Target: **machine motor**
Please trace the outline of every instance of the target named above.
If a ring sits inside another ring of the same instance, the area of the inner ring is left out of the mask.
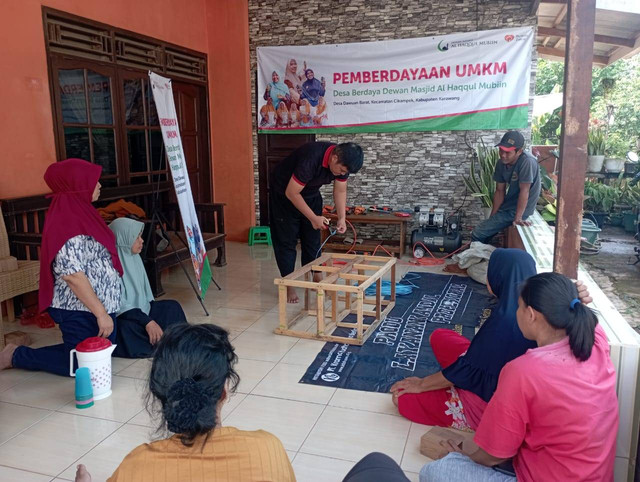
[[[412,231],[411,241],[413,248],[413,254],[415,258],[420,258],[424,257],[426,253],[424,248],[418,243],[422,243],[432,252],[445,252],[450,253],[460,248],[462,244],[460,217],[456,214],[446,217],[444,208],[417,206],[415,210],[420,227]]]

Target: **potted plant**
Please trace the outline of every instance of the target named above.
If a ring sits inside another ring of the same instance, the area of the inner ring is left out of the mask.
[[[499,160],[499,152],[497,148],[488,147],[481,139],[481,143],[476,148],[474,155],[471,160],[471,165],[469,171],[469,176],[463,176],[464,183],[472,197],[479,198],[484,209],[485,219],[489,217],[492,209],[494,192],[495,194],[496,183],[493,177],[495,172],[496,165]]]
[[[596,182],[585,181],[583,210],[585,210],[585,217],[590,217],[594,219],[599,228],[603,227],[606,218],[610,213],[613,207],[620,199],[621,194],[620,189],[616,186],[611,186]]]
[[[606,144],[606,134],[603,128],[599,127],[590,127],[588,134],[587,152],[588,156],[588,165],[587,172],[596,172],[596,173],[601,171],[605,156]]]

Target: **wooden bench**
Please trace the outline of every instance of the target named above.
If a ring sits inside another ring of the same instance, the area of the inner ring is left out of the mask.
[[[9,240],[11,255],[22,260],[38,260],[45,217],[51,200],[44,195],[0,200]],[[169,181],[156,184],[134,185],[115,188],[102,188],[100,199],[93,206],[102,207],[120,199],[132,202],[143,209],[148,217],[152,214],[154,204],[159,207],[168,222],[167,230],[171,230],[175,227],[183,228],[177,204],[172,202],[173,188]],[[197,203],[195,207],[205,246],[207,250],[217,249],[217,256],[214,265],[223,267],[226,263],[226,257],[224,225],[224,203]],[[161,296],[164,292],[161,282],[161,271],[178,264],[178,259],[185,260],[190,258],[189,250],[178,238],[175,234],[171,233],[171,240],[178,256],[169,246],[162,252],[157,251],[156,241],[151,242],[143,259],[154,296]],[[147,221],[143,237],[146,241],[150,225]],[[186,241],[184,233],[178,232],[179,237]]]
[[[596,310],[600,324],[606,333],[610,346],[611,356],[617,375],[617,392],[620,419],[617,440],[614,481],[633,481],[637,464],[638,442],[640,423],[640,382],[638,378],[640,374],[640,337],[616,309],[606,295],[592,278],[584,265],[579,264],[578,278],[586,283],[594,301],[590,306]],[[524,249],[535,259],[538,272],[553,271],[554,231],[537,212],[529,218],[533,225],[507,228],[507,247]]]

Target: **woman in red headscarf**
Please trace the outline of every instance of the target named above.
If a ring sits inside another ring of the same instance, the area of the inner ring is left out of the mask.
[[[48,312],[61,329],[63,344],[36,349],[8,344],[0,354],[0,369],[12,367],[34,370],[42,370],[69,377],[69,351],[86,338],[97,336],[108,338],[115,343],[115,316],[120,304],[120,279],[122,268],[117,253],[115,237],[91,203],[99,199],[101,167],[80,159],[68,159],[49,166],[43,177],[52,191],[52,201],[46,217],[41,244],[40,263],[39,310]]]

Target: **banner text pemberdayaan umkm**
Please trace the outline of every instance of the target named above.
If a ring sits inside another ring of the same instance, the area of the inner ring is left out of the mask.
[[[352,72],[333,72],[333,84],[368,83],[406,81],[428,79],[450,78],[452,66],[434,66],[429,69],[425,67],[404,69],[377,70]],[[507,74],[507,62],[494,62],[492,63],[464,64],[455,66],[455,75],[458,77],[483,76],[488,75]]]

